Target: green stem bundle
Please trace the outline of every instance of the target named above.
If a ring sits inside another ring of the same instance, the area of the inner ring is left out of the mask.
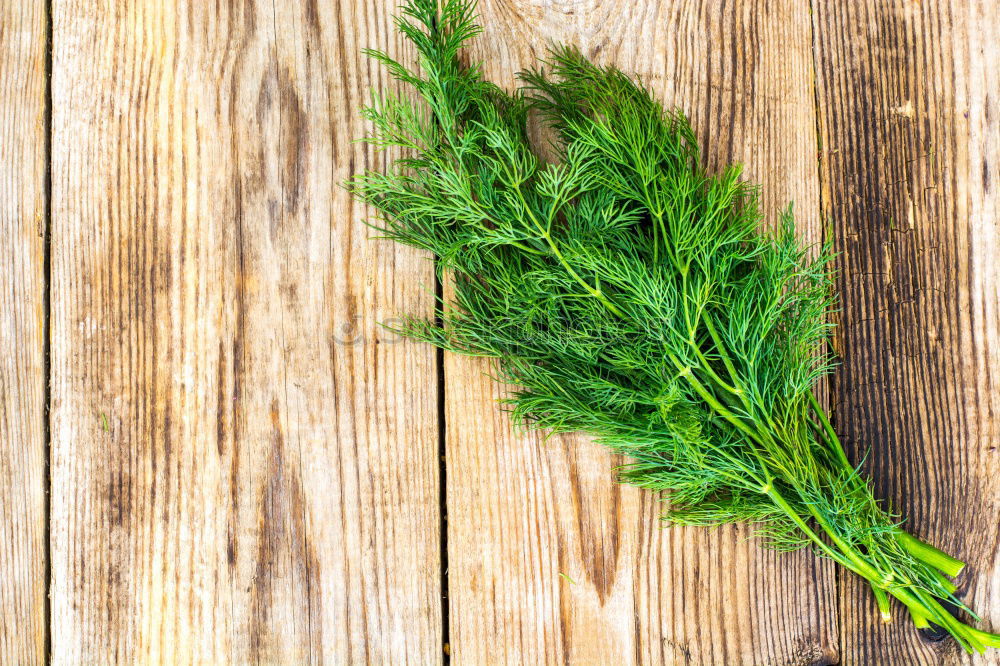
[[[1000,646],[1000,636],[977,630],[953,616],[941,602],[971,613],[955,596],[954,578],[965,564],[902,530],[899,518],[885,511],[845,452],[834,427],[813,392],[815,384],[833,368],[827,351],[833,302],[830,247],[807,251],[796,236],[790,211],[777,234],[764,231],[755,188],[741,181],[738,166],[713,175],[703,169],[696,139],[684,115],[664,111],[647,90],[616,69],[597,67],[572,48],[556,47],[543,68],[521,73],[522,88],[511,94],[484,80],[478,67],[461,64],[459,50],[477,31],[473,5],[465,0],[409,0],[396,24],[417,49],[422,72],[413,71],[381,52],[369,53],[418,93],[414,100],[378,94],[365,115],[375,128],[368,142],[405,151],[387,172],[367,172],[348,183],[352,191],[381,214],[377,225],[388,238],[430,251],[454,282],[454,301],[439,323],[412,321],[402,331],[456,352],[496,358],[502,379],[520,389],[507,401],[518,422],[555,432],[584,431],[629,458],[622,480],[667,495],[671,504],[663,519],[674,524],[710,526],[734,522],[751,523],[769,546],[783,550],[809,547],[865,579],[872,587],[882,619],[889,621],[891,596],[903,603],[917,628],[937,623],[969,651]],[[559,163],[544,163],[530,140],[529,117],[539,117],[558,138]]]

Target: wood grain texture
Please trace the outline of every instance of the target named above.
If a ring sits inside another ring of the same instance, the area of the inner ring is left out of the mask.
[[[714,531],[659,528],[657,497],[616,483],[612,469],[618,461],[582,437],[559,437],[543,443],[538,435],[515,433],[495,402],[504,392],[489,379],[485,363],[448,355],[445,364],[446,393],[448,546],[451,649],[456,663],[830,664],[838,662],[836,600],[833,567],[807,553],[781,555],[759,549],[744,527]],[[639,73],[665,103],[690,113],[712,166],[735,160],[747,163],[747,177],[764,184],[764,206],[774,215],[794,198],[803,232],[821,238],[809,8],[794,2],[574,2],[486,2],[479,5],[486,32],[476,42],[470,58],[484,61],[487,77],[510,86],[513,72],[531,64],[550,40],[577,42],[587,55]]]
[[[45,314],[46,152],[46,7],[40,0],[20,3],[0,3],[0,254],[6,266],[0,272],[0,429],[0,663],[44,663],[46,634],[45,583],[46,560],[45,523],[46,426],[44,352]]]
[[[162,662],[169,663],[436,662],[441,656],[437,394],[435,354],[424,346],[388,341],[374,323],[397,312],[430,314],[433,278],[430,262],[407,249],[369,241],[361,210],[338,183],[374,160],[371,152],[350,142],[365,130],[356,113],[371,88],[386,84],[358,50],[395,39],[386,3],[136,1],[113,3],[55,0],[53,29],[52,456],[52,650],[56,663]]]
[[[838,344],[844,362],[837,376],[835,420],[856,460],[865,454],[878,491],[909,517],[910,529],[970,563],[959,581],[961,596],[984,617],[985,626],[1000,630],[1000,449],[1000,284],[997,259],[1000,254],[1000,74],[1000,32],[995,3],[986,1],[849,3],[822,0],[815,9],[824,209],[834,225],[840,258],[843,315]],[[922,639],[897,607],[895,624],[885,626],[873,621],[876,609],[868,591],[855,578],[843,575],[840,599],[844,663],[943,664],[1000,664],[997,650],[975,659],[960,653],[954,641],[932,643]]]
[[[514,431],[495,403],[504,393],[480,361],[444,355],[444,422],[439,420],[438,356],[430,347],[396,339],[375,325],[399,314],[430,315],[434,285],[431,262],[417,252],[368,238],[362,210],[337,183],[385,159],[351,142],[366,130],[356,114],[370,89],[391,86],[383,70],[359,54],[366,45],[412,57],[390,22],[397,2],[131,0],[115,3],[53,0],[52,233],[51,643],[54,662],[439,663],[445,609],[454,663],[864,664],[1000,664],[996,650],[978,658],[921,638],[897,608],[895,624],[880,625],[869,589],[808,553],[774,554],[750,542],[747,528],[660,530],[658,497],[614,483],[615,459],[582,437],[542,438]],[[1000,186],[1000,25],[988,0],[859,3],[746,0],[724,3],[689,0],[481,0],[484,33],[469,54],[503,85],[555,40],[573,41],[598,60],[638,72],[664,102],[689,112],[712,166],[743,160],[771,215],[793,199],[802,231],[817,241],[829,219],[837,242],[843,310],[836,346],[844,361],[832,387],[835,420],[855,459],[865,454],[878,491],[909,517],[912,530],[970,562],[959,589],[989,628],[1000,630]],[[8,352],[0,363],[0,663],[42,662],[46,655],[45,580],[45,6],[38,2],[0,3],[0,248],[11,268],[0,276],[0,338]],[[442,600],[438,436],[446,443],[448,599]]]

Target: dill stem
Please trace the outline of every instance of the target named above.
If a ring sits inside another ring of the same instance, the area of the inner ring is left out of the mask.
[[[886,623],[890,623],[892,619],[889,602],[888,594],[884,589],[872,583],[871,585],[882,620]]]
[[[870,581],[877,582],[880,584],[884,584],[883,578],[878,570],[874,567],[861,555],[853,548],[847,542],[843,541],[826,519],[809,503],[805,503],[810,513],[816,521],[828,535],[834,543],[855,565],[859,574]]]
[[[967,625],[965,625],[965,630],[987,647],[1000,648],[1000,635],[991,632],[987,632]]]
[[[916,606],[912,606],[904,604],[908,610],[915,626],[919,629],[926,629],[930,627],[927,615],[922,608]]]
[[[673,353],[667,355],[681,374],[692,387],[715,411],[719,415],[758,444],[764,445],[765,443],[761,438],[761,434],[748,427],[739,417],[726,407],[693,375],[691,367],[683,364]]]
[[[720,385],[739,397],[745,408],[750,411],[751,406],[740,383],[738,374],[726,349],[706,310],[702,308],[700,318],[713,341],[719,355],[730,376],[731,386],[720,379],[716,379]],[[696,348],[696,353],[712,375],[717,378],[718,376],[710,366],[707,360],[700,350]]]
[[[935,569],[932,569],[936,579],[940,584],[949,594],[954,594],[958,587],[943,573]]]
[[[959,575],[965,566],[964,562],[954,557],[900,529],[893,534],[897,542],[910,554],[917,559],[939,570],[952,577]]]
[[[707,312],[703,310],[701,318],[713,341],[717,349],[724,364],[727,369],[734,384],[738,388],[743,389],[739,385],[739,377],[735,367],[716,328],[711,318]]]
[[[863,577],[868,578],[849,561],[845,560],[844,556],[834,550],[820,538],[779,492],[770,483],[762,489],[771,499],[821,550],[835,561]]]
[[[551,235],[550,228],[542,224],[528,203],[519,185],[515,185],[514,189],[526,213],[539,234],[547,243],[550,249],[567,273],[576,281],[591,295],[599,300],[607,309],[620,318],[625,319],[624,313],[607,298],[603,293],[586,282],[568,262]]]
[[[691,340],[689,343],[694,353],[701,362],[704,369],[716,384],[728,392],[734,395],[739,396],[746,406],[746,401],[742,390],[735,387],[724,381],[714,370],[695,341]]]
[[[658,266],[659,262],[659,238],[658,225],[653,223],[653,264]]]
[[[544,255],[543,251],[527,246],[517,241],[511,241],[509,244],[525,252],[537,255]]]
[[[589,292],[593,296],[599,300],[607,309],[620,318],[624,318],[624,314],[600,291],[596,289],[584,280],[567,261],[547,230],[542,233],[550,248],[568,274]]]
[[[847,469],[854,471],[856,470],[851,464],[836,433],[823,408],[819,403],[813,392],[810,390],[807,395],[814,412],[815,412],[828,436],[828,444],[840,463]]]
[[[950,621],[939,617],[940,614],[937,609],[928,604],[925,600],[921,599],[918,591],[905,588],[893,588],[888,591],[908,608],[916,626],[920,628],[929,628],[929,620],[947,629]],[[965,637],[964,633],[960,629],[958,633],[952,632],[960,643],[964,641]],[[937,607],[953,621],[958,622],[941,607]]]

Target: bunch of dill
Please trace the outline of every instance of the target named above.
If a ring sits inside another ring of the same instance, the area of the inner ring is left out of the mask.
[[[789,211],[778,234],[764,232],[755,188],[742,181],[738,165],[714,175],[702,167],[696,140],[684,115],[664,111],[647,90],[617,69],[597,67],[572,48],[556,47],[542,69],[521,73],[522,89],[509,94],[483,78],[478,67],[460,63],[461,45],[478,33],[473,4],[465,0],[409,0],[396,24],[419,52],[421,71],[413,71],[379,51],[368,52],[418,93],[413,99],[378,94],[365,114],[375,128],[368,141],[380,147],[402,147],[404,154],[386,173],[368,172],[349,182],[349,189],[380,212],[379,228],[391,239],[433,252],[442,271],[454,280],[454,298],[439,323],[411,321],[403,331],[454,352],[497,358],[501,379],[520,388],[508,399],[516,420],[554,432],[584,431],[628,458],[624,481],[669,495],[665,520],[676,524],[710,526],[739,521],[752,524],[771,547],[787,550],[809,547],[869,581],[887,621],[890,594],[905,604],[917,626],[941,625],[967,650],[1000,646],[1000,636],[977,630],[955,618],[941,602],[969,611],[953,595],[961,562],[907,534],[873,496],[869,486],[848,459],[812,388],[832,367],[826,350],[832,297],[829,247],[811,259],[795,233]],[[545,163],[529,141],[528,122],[532,110],[558,135],[558,163]]]

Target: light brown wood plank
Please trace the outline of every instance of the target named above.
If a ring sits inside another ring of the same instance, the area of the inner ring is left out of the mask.
[[[369,241],[362,208],[352,203],[338,182],[374,161],[372,152],[350,142],[365,130],[357,112],[370,87],[385,83],[358,50],[393,39],[388,3],[232,2],[173,1],[104,3],[58,0],[54,4],[53,122],[52,593],[53,652],[56,662],[359,663],[434,663],[441,655],[436,361],[432,349],[409,343],[390,344],[374,323],[398,312],[430,314],[433,285],[431,263],[412,250]]]
[[[959,581],[961,594],[994,631],[1000,630],[1000,448],[1000,276],[997,259],[1000,254],[1000,140],[1000,31],[995,4],[989,1],[848,3],[831,1],[816,2],[815,21],[825,211],[835,228],[840,261],[843,313],[838,345],[844,361],[837,377],[835,420],[856,460],[865,454],[878,491],[908,517],[911,530],[970,563]],[[975,659],[962,654],[952,640],[934,643],[921,639],[900,607],[895,609],[896,621],[887,627],[876,621],[876,608],[868,590],[854,578],[844,575],[840,598],[844,663],[999,664],[1000,654],[995,650]]]
[[[807,553],[775,554],[748,542],[747,528],[707,531],[659,528],[657,497],[616,484],[612,469],[619,461],[582,437],[558,437],[544,444],[539,436],[516,434],[494,401],[504,393],[485,376],[487,364],[451,355],[446,356],[447,489],[451,655],[459,663],[829,664],[838,662],[835,582],[832,566]],[[513,72],[532,64],[550,40],[574,41],[598,60],[639,72],[666,105],[677,105],[691,115],[712,166],[743,160],[749,178],[763,183],[765,209],[775,214],[794,198],[803,231],[818,241],[821,235],[809,12],[801,3],[739,2],[722,6],[709,2],[483,2],[479,4],[486,33],[476,41],[471,58],[484,61],[487,76],[511,86]]]
[[[0,439],[0,663],[43,663],[45,658],[46,614],[45,469],[46,464],[44,339],[45,333],[46,123],[46,3],[32,0],[0,4],[0,255],[6,265],[0,273]]]

